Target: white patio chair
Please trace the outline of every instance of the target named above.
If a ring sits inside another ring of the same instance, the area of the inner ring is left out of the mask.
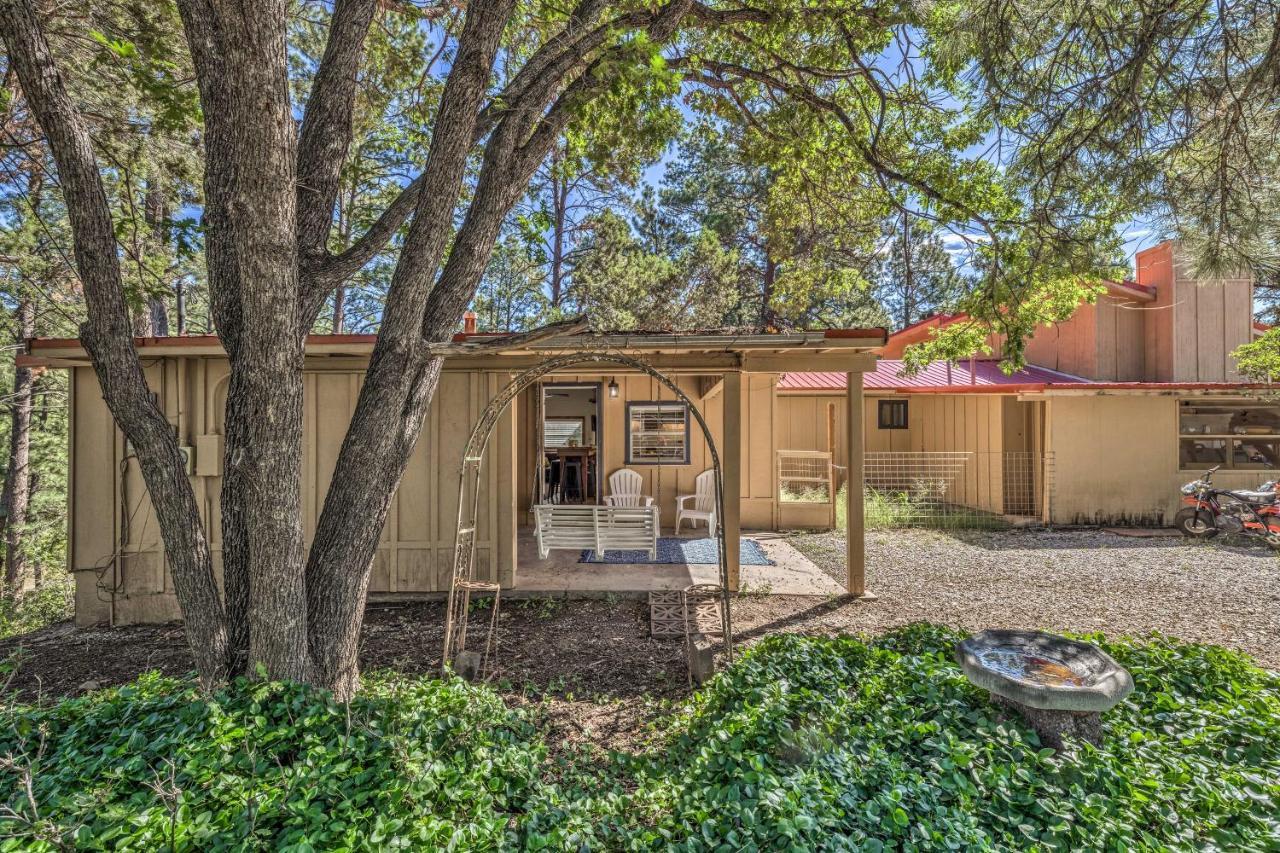
[[[695,483],[695,494],[677,496],[677,512],[675,530],[678,535],[683,519],[691,520],[691,527],[696,529],[697,521],[706,521],[709,532],[714,532],[716,523],[716,510],[717,506],[714,469],[708,469],[697,476]],[[693,501],[693,509],[688,508],[688,501]]]
[[[607,506],[630,507],[653,506],[653,498],[642,494],[643,482],[642,476],[633,470],[624,468],[616,471],[608,477],[609,495],[604,498]]]

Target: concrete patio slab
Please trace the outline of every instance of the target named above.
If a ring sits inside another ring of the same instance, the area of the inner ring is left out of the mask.
[[[573,598],[593,598],[609,596],[644,597],[651,591],[677,590],[696,583],[718,583],[718,567],[714,564],[607,564],[579,563],[576,551],[552,551],[546,560],[539,559],[534,538],[522,534],[519,539],[515,587],[502,595],[512,598],[554,596]],[[746,534],[744,538],[755,538],[775,565],[765,566],[740,566],[740,591],[761,594],[829,597],[845,591],[826,573],[784,540]]]

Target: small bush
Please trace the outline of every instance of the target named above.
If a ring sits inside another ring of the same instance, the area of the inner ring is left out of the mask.
[[[57,577],[34,590],[26,592],[21,598],[0,597],[0,639],[31,632],[63,620],[71,618],[74,614],[73,607],[74,586],[69,576],[60,572]]]
[[[0,776],[10,808],[20,817],[0,829],[3,849],[59,848],[156,850],[392,848],[439,849],[491,849],[501,844],[512,814],[519,811],[536,780],[546,754],[534,728],[490,691],[460,682],[372,680],[348,709],[324,693],[297,685],[241,682],[205,698],[190,683],[149,675],[134,684],[61,703],[47,710],[7,708],[0,723]]]

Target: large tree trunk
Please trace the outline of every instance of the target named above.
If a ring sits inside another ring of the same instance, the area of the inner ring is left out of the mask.
[[[453,210],[459,194],[482,100],[512,0],[469,5],[454,64],[443,92],[414,218],[387,296],[384,320],[331,481],[308,559],[307,588],[310,645],[316,680],[343,696],[352,695],[358,684],[358,642],[372,561],[390,504],[418,437],[439,376],[441,359],[430,357],[424,344],[454,330],[466,303],[451,316],[429,314],[428,297],[441,289],[430,287],[451,232]]]
[[[563,91],[547,111],[540,102],[515,108],[497,124],[487,140],[476,188],[438,281],[427,291],[418,276],[433,276],[448,233],[448,211],[460,185],[462,164],[454,159],[475,129],[475,112],[512,2],[499,0],[469,5],[460,45],[435,125],[423,191],[388,297],[383,326],[326,497],[307,565],[309,633],[316,680],[347,698],[358,688],[358,643],[372,562],[391,501],[411,455],[438,383],[442,360],[430,344],[449,340],[474,295],[505,217],[581,102],[605,84],[588,69]],[[648,34],[660,41],[670,37],[689,3],[668,7],[651,21]],[[446,196],[434,188],[445,180],[450,191]]]
[[[26,99],[44,131],[54,159],[73,232],[75,260],[86,300],[88,319],[81,328],[81,338],[93,364],[107,406],[133,446],[157,516],[176,591],[184,613],[187,637],[196,666],[207,685],[225,678],[227,646],[223,610],[213,576],[210,552],[175,433],[154,400],[133,347],[114,231],[91,140],[57,70],[30,0],[0,0],[0,30]]]
[[[205,119],[206,256],[216,324],[232,364],[227,397],[222,505],[224,580],[233,652],[253,669],[260,663],[270,678],[305,680],[308,676],[301,488],[304,339],[298,295],[296,133],[288,91],[286,40],[287,3],[281,0],[245,6],[219,0],[186,0],[179,4],[197,70]]]
[[[326,247],[350,126],[362,44],[377,0],[335,0],[327,47],[313,83],[299,133],[295,127],[286,71],[286,0],[245,4],[229,0],[178,0],[205,114],[205,245],[213,316],[230,360],[222,503],[227,619],[223,620],[199,518],[172,430],[151,398],[131,343],[110,218],[88,138],[49,58],[29,0],[0,0],[0,15],[22,82],[51,141],[72,216],[77,258],[91,312],[83,336],[110,407],[135,447],[160,522],[193,649],[205,677],[221,676],[230,650],[264,666],[271,677],[312,680],[348,697],[357,685],[356,652],[372,558],[387,514],[437,384],[442,361],[435,343],[448,339],[474,292],[505,216],[573,115],[611,80],[603,57],[586,58],[617,34],[599,20],[608,4],[587,0],[575,6],[571,22],[527,61],[502,95],[482,110],[501,38],[515,0],[471,0],[436,113],[425,170],[349,250],[330,256]],[[384,245],[412,209],[414,216],[385,302],[380,332],[334,473],[304,573],[300,491],[304,336],[333,289]],[[655,11],[633,11],[619,18],[621,27],[647,23],[649,38],[665,42],[693,0],[675,0]],[[486,139],[477,185],[460,229],[453,227],[471,151]]]
[[[15,365],[13,388],[10,405],[10,433],[8,465],[0,505],[5,527],[5,591],[16,599],[22,595],[26,581],[27,563],[24,551],[24,536],[31,491],[30,460],[30,437],[33,401],[33,371],[29,368]],[[34,307],[30,299],[25,297],[21,297],[15,312],[17,339],[24,341],[34,336]]]
[[[344,285],[339,285],[335,290],[333,306],[332,325],[332,330],[334,334],[343,334],[345,330],[345,303],[346,289]]]
[[[905,328],[914,321],[915,309],[915,292],[912,259],[912,247],[910,235],[910,222],[908,214],[904,211],[902,217],[902,243],[903,265],[902,300],[901,328]]]

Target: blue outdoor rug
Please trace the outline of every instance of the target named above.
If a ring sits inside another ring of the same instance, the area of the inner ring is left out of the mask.
[[[579,563],[634,564],[718,564],[718,544],[716,538],[704,538],[690,539],[671,537],[659,537],[657,544],[657,560],[649,560],[647,550],[607,550],[603,560],[596,557],[594,551],[586,550],[581,552]],[[740,565],[764,566],[775,564],[766,555],[764,550],[755,540],[740,538]]]

